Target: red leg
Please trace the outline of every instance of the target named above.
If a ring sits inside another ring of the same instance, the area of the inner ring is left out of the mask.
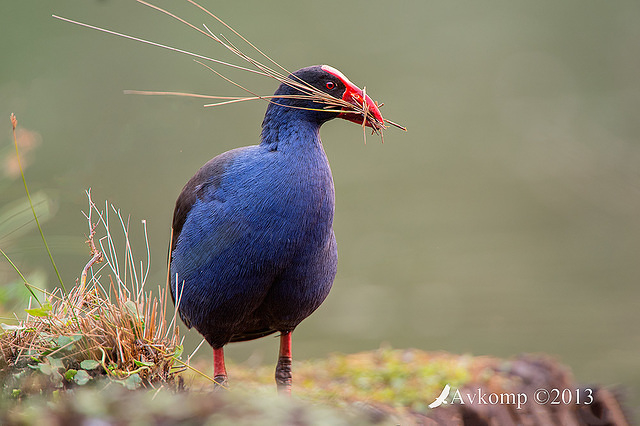
[[[225,388],[228,386],[227,375],[224,358],[224,351],[222,347],[218,349],[213,349],[214,369],[214,379],[216,383],[215,386],[216,388],[221,387]]]
[[[292,376],[291,367],[292,362],[291,347],[291,332],[283,332],[280,337],[280,345],[279,358],[276,369],[275,376],[278,392],[285,395],[291,395]]]

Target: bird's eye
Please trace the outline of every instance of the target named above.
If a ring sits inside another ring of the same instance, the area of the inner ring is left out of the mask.
[[[336,85],[333,81],[330,81],[326,82],[326,88],[330,90],[334,89],[336,86]]]

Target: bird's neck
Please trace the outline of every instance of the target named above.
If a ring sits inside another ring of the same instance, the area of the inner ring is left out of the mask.
[[[262,126],[261,139],[261,145],[268,147],[272,151],[278,150],[301,149],[318,149],[321,145],[319,134],[321,123],[310,120],[305,110],[284,107],[279,105],[269,104]]]

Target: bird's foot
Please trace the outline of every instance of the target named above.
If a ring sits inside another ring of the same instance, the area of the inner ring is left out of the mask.
[[[213,352],[214,370],[214,383],[215,381],[214,390],[224,389],[228,389],[228,382],[227,375],[224,358],[224,351],[222,347],[218,348],[214,348]]]
[[[228,389],[228,380],[227,375],[217,375],[215,376],[214,377],[214,390],[227,389]]]
[[[292,366],[292,357],[280,356],[277,365],[275,375],[276,384],[277,384],[278,393],[285,395],[291,395],[292,377],[291,364]]]

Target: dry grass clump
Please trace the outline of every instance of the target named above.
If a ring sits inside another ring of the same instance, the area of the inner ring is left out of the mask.
[[[131,388],[142,386],[160,386],[174,383],[175,375],[181,368],[174,365],[185,365],[179,360],[182,348],[174,318],[169,324],[165,318],[168,301],[168,288],[158,288],[157,297],[145,289],[145,282],[148,275],[150,258],[146,233],[146,223],[142,222],[147,250],[146,267],[144,262],[136,264],[129,238],[129,219],[124,220],[119,210],[105,203],[103,211],[94,204],[88,190],[89,210],[85,215],[89,225],[88,243],[91,250],[91,257],[75,286],[65,293],[60,287],[50,292],[25,283],[32,291],[33,296],[26,311],[26,318],[17,320],[16,326],[3,324],[0,336],[0,382],[14,394],[22,392],[21,385],[15,382],[40,372],[49,384],[57,388],[85,384],[99,376],[107,376]],[[115,215],[121,232],[114,236],[110,224],[110,214]],[[103,232],[104,236],[96,237],[97,231]]]

